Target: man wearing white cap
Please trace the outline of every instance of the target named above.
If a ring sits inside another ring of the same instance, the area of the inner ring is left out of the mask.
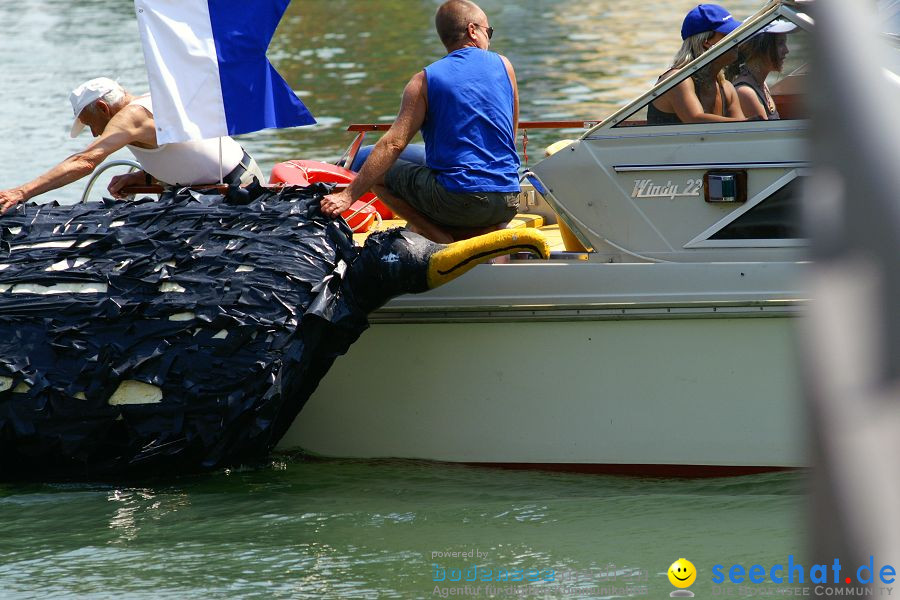
[[[15,205],[78,180],[90,174],[111,154],[127,146],[141,165],[144,171],[114,177],[107,190],[115,197],[121,197],[121,190],[128,186],[157,183],[165,185],[198,185],[218,182],[222,174],[226,183],[249,184],[254,178],[262,182],[263,176],[256,162],[230,137],[222,138],[221,153],[218,139],[157,145],[151,98],[147,95],[139,97],[132,96],[116,82],[107,78],[96,78],[79,86],[69,95],[75,117],[70,136],[75,137],[87,126],[96,139],[86,149],[69,157],[36,179],[12,189],[0,191],[0,212],[4,212]]]

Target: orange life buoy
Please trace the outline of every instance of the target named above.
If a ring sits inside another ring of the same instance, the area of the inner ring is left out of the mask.
[[[356,177],[356,173],[345,168],[332,164],[309,160],[293,160],[274,165],[270,179],[270,183],[281,183],[304,186],[315,183],[349,183]],[[382,219],[393,219],[393,214],[388,207],[378,200],[373,193],[368,193],[363,196],[344,213],[345,218],[366,204],[374,199],[373,203],[361,211],[352,219],[354,223],[347,222],[356,231],[367,231],[374,220],[374,213],[378,213]],[[358,228],[354,226],[367,218],[372,222],[362,228]]]

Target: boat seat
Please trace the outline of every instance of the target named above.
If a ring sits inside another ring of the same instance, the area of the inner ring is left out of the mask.
[[[565,250],[558,224],[552,224],[539,227],[539,229],[544,235],[552,251]]]
[[[552,252],[559,252],[567,250],[558,224],[540,226],[538,229],[542,232],[548,243]]]
[[[531,227],[535,228],[539,228],[544,225],[544,217],[540,215],[535,214],[519,213],[507,224],[506,228],[510,229]]]

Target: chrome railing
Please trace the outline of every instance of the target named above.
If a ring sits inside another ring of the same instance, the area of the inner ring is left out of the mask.
[[[95,183],[99,176],[110,168],[125,166],[131,167],[128,172],[130,173],[141,169],[141,165],[136,161],[128,159],[118,159],[103,163],[94,171],[87,184],[79,203],[86,202]]]

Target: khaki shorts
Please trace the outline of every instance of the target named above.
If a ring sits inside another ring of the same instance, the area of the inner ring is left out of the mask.
[[[388,190],[439,225],[454,227],[484,227],[509,222],[518,212],[518,194],[513,192],[480,192],[460,193],[447,191],[437,180],[432,170],[425,166],[398,159],[385,176],[385,184]]]

